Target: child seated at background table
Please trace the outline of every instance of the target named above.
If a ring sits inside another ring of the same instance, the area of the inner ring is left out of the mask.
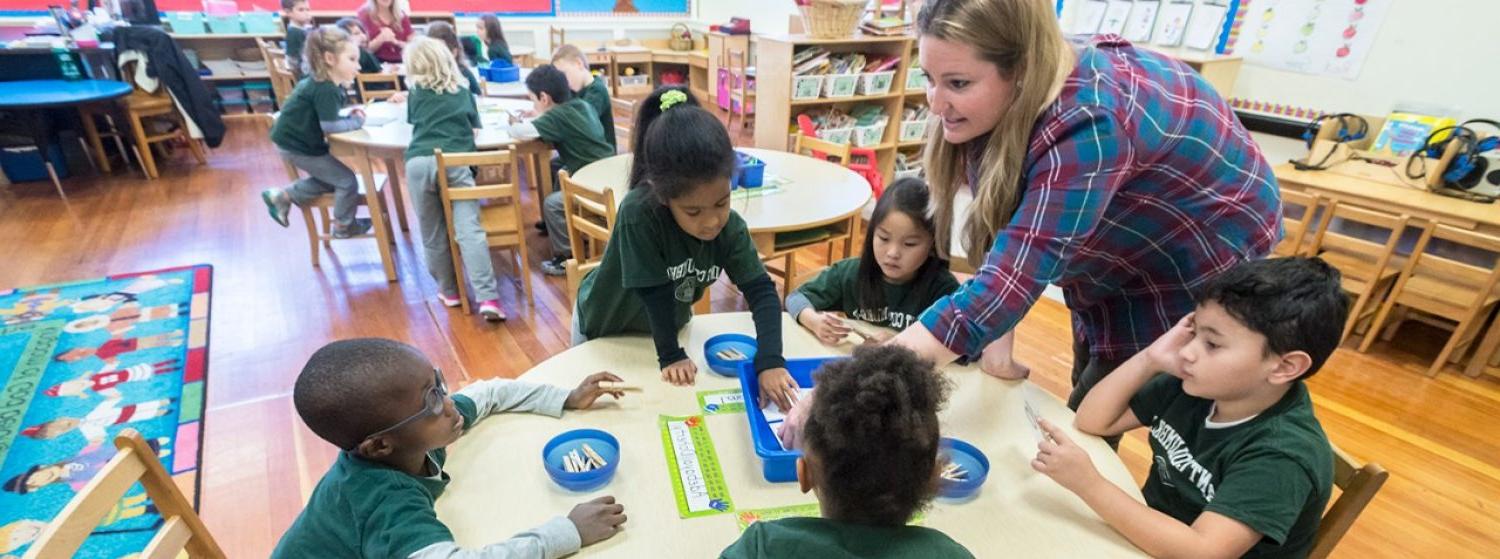
[[[308,175],[285,188],[271,188],[260,193],[271,218],[283,227],[289,226],[290,204],[307,205],[326,193],[334,193],[332,237],[349,238],[367,233],[372,227],[371,219],[355,217],[361,196],[356,175],[349,167],[330,154],[326,134],[346,132],[362,128],[365,119],[363,111],[356,107],[345,117],[339,113],[347,101],[344,87],[352,81],[357,71],[357,48],[347,33],[332,27],[316,28],[310,35],[306,46],[310,75],[299,82],[288,97],[270,130],[270,137],[284,160]]]
[[[609,90],[602,79],[596,78],[590,70],[587,57],[574,45],[565,44],[555,49],[550,62],[566,76],[569,90],[593,109],[599,119],[604,138],[612,155],[618,151],[613,110]],[[566,226],[563,196],[560,190],[556,190],[545,197],[542,207],[544,221],[541,225],[543,233],[549,237],[554,248],[554,258],[542,264],[543,272],[551,275],[565,275],[565,261],[571,257],[569,246],[569,232]],[[552,173],[555,178],[559,165],[559,160],[554,158]]]
[[[1085,451],[1049,422],[1042,423],[1051,440],[1042,442],[1032,466],[1075,493],[1122,535],[1151,555],[1161,557],[1305,557],[1310,550],[1331,491],[1334,466],[1332,448],[1315,414],[1305,380],[1315,374],[1338,346],[1349,305],[1340,288],[1340,273],[1318,258],[1281,258],[1239,263],[1199,288],[1197,309],[1159,339],[1100,381],[1081,403],[1074,423],[1080,431],[1108,437],[1148,425],[1154,461],[1142,490],[1145,505],[1133,499],[1099,475]]]
[[[812,280],[801,285],[786,301],[787,313],[825,344],[837,345],[852,331],[839,314],[898,331],[915,322],[918,315],[939,298],[953,292],[959,284],[935,249],[933,222],[927,214],[929,195],[927,185],[918,178],[905,178],[895,182],[882,194],[873,212],[861,255],[834,263]],[[890,336],[878,336],[869,342],[882,342]]]
[[[454,556],[551,558],[565,555],[619,533],[625,520],[622,507],[607,495],[575,506],[566,518],[560,516],[506,540],[475,549],[459,549],[446,525],[437,518],[434,503],[451,479],[444,469],[447,448],[480,419],[501,412],[533,412],[560,418],[565,410],[586,409],[605,393],[618,398],[622,393],[600,388],[599,382],[621,380],[608,372],[590,375],[575,390],[514,380],[497,379],[478,381],[449,396],[443,376],[417,348],[389,339],[367,338],[332,342],[315,352],[299,374],[293,389],[293,404],[307,428],[342,450],[272,554],[279,558],[332,557],[401,558],[445,558]]]
[[[466,49],[471,44],[475,51],[471,58],[475,60],[491,63],[497,60],[509,65],[515,65],[504,35],[503,28],[498,17],[492,14],[486,14],[476,21],[476,27],[477,35],[468,37],[475,40],[466,42]]]
[[[971,552],[938,530],[907,524],[935,495],[939,479],[940,424],[937,413],[945,403],[949,386],[933,365],[901,346],[885,345],[856,347],[852,359],[829,362],[815,377],[820,395],[814,402],[805,424],[803,454],[795,465],[801,491],[812,491],[818,499],[822,518],[790,518],[754,523],[720,555],[724,559],[772,557],[865,558],[972,558]]]
[[[308,72],[304,58],[304,48],[309,30],[314,27],[309,0],[281,0],[282,13],[287,20],[284,42],[284,52],[289,69],[298,80],[305,77]]]
[[[465,56],[455,29],[452,25],[446,22],[439,21],[428,24],[425,36],[441,41],[449,50],[467,84],[469,91],[474,95],[480,96],[484,95],[484,91]]]
[[[348,33],[358,47],[359,53],[359,73],[379,73],[384,69],[379,61],[366,47],[368,38],[364,31],[363,27],[355,17],[343,17],[336,22],[336,26]]]
[[[542,263],[543,273],[558,276],[566,273],[564,264],[571,252],[565,219],[561,211],[561,194],[557,176],[559,169],[565,169],[571,174],[575,174],[586,165],[614,154],[614,149],[607,142],[594,109],[581,98],[574,96],[565,74],[553,65],[542,65],[532,70],[525,81],[537,115],[532,122],[514,122],[509,133],[518,140],[540,139],[554,146],[560,155],[551,168],[554,186],[560,190],[549,194],[548,199],[555,199],[558,210],[554,216],[543,210],[545,229],[551,241],[552,259]]]

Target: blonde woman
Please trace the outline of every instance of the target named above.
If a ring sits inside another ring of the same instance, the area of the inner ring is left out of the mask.
[[[365,4],[357,10],[356,17],[364,28],[369,40],[368,47],[380,61],[388,63],[401,63],[403,50],[412,34],[413,30],[410,20],[404,8],[397,4],[398,0],[368,0]]]
[[[469,93],[451,50],[444,42],[428,37],[415,37],[406,48],[403,60],[409,92],[407,99],[408,120],[413,126],[412,140],[405,153],[407,179],[417,214],[427,268],[439,287],[438,298],[443,305],[451,308],[459,306],[457,282],[437,180],[437,172],[446,172],[450,187],[467,187],[475,184],[472,172],[466,166],[439,170],[434,156],[435,148],[450,153],[475,152],[474,129],[481,126],[474,97]],[[482,317],[491,322],[507,319],[500,305],[497,285],[485,233],[479,222],[479,207],[476,201],[456,201],[453,205],[454,234]]]

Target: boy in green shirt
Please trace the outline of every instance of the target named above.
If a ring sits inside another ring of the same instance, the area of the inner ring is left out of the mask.
[[[907,524],[933,497],[938,485],[940,428],[937,413],[946,400],[948,385],[931,363],[898,345],[856,347],[852,359],[828,362],[815,377],[820,396],[814,400],[804,428],[804,452],[795,465],[801,490],[816,494],[822,518],[794,518],[756,522],[721,554],[721,559],[789,557],[815,557],[823,559],[973,558],[967,549],[937,530]]]
[[[313,20],[308,0],[282,0],[281,5],[284,15],[287,19],[285,37],[285,56],[291,71],[297,79],[301,79],[307,72],[304,68],[305,63],[303,53],[308,28],[312,27]]]
[[[367,49],[368,37],[359,21],[352,17],[343,17],[336,22],[336,26],[344,30],[359,47],[359,73],[379,73],[383,71],[383,67],[377,58]]]
[[[571,174],[575,174],[586,165],[614,154],[614,148],[607,142],[594,109],[579,97],[574,97],[563,72],[551,65],[542,65],[532,70],[526,80],[529,96],[535,104],[537,116],[532,122],[514,122],[510,132],[515,139],[524,140],[539,138],[557,148],[559,156],[552,164],[553,184],[557,185],[557,172],[564,168]],[[560,276],[566,273],[564,264],[571,255],[570,241],[562,208],[562,197],[560,189],[548,195],[544,204],[544,231],[550,238],[553,258],[542,263],[542,271],[549,275]],[[555,215],[546,209],[553,206],[556,210]]]
[[[434,504],[452,478],[443,469],[447,448],[483,417],[502,412],[531,412],[560,417],[564,411],[586,409],[605,394],[618,398],[622,393],[601,388],[599,382],[621,380],[608,372],[591,375],[572,391],[554,386],[499,379],[476,382],[450,396],[442,374],[415,348],[393,340],[369,338],[333,342],[315,352],[299,375],[293,389],[293,405],[308,428],[343,451],[318,484],[301,513],[279,542],[272,558],[333,557],[406,558],[414,559],[456,556],[557,558],[608,538],[622,530],[623,507],[607,496],[576,505],[566,518],[560,516],[512,538],[477,549],[460,549],[447,527],[437,517]]]
[[[1050,439],[1041,443],[1033,466],[1081,497],[1105,521],[1150,555],[1205,557],[1303,557],[1309,553],[1331,491],[1334,466],[1332,448],[1314,413],[1305,379],[1316,373],[1338,346],[1348,310],[1338,272],[1319,258],[1281,258],[1239,263],[1199,288],[1197,309],[1151,345],[1100,381],[1079,406],[1075,424],[1080,431],[1107,437],[1148,425],[1154,464],[1143,487],[1144,506],[1100,476],[1084,451],[1045,419],[1041,424]]]

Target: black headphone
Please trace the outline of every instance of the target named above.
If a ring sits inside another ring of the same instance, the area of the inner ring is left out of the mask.
[[[1459,144],[1459,150],[1442,176],[1444,187],[1467,190],[1478,186],[1489,169],[1489,162],[1481,154],[1500,148],[1500,136],[1492,136],[1481,139],[1471,126],[1480,123],[1500,130],[1500,122],[1483,118],[1468,120],[1461,124],[1437,129],[1427,136],[1421,149],[1414,152],[1407,161],[1406,176],[1412,179],[1420,179],[1426,176],[1425,162],[1427,158],[1440,159],[1453,141]],[[1412,171],[1413,163],[1420,158],[1423,162],[1420,171]],[[1440,141],[1435,139],[1446,132],[1450,133]]]
[[[1335,139],[1336,144],[1343,144],[1363,139],[1368,135],[1369,127],[1368,121],[1361,116],[1350,113],[1337,113],[1333,114],[1321,114],[1309,121],[1305,127],[1302,136],[1309,151],[1313,148],[1324,121],[1334,120],[1338,122],[1339,126]],[[1314,164],[1309,163],[1305,160],[1292,160],[1291,162],[1297,170],[1308,171],[1324,170],[1329,168],[1328,161],[1337,150],[1332,148],[1318,163]]]

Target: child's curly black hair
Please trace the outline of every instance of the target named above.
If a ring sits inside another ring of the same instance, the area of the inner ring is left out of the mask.
[[[950,386],[934,369],[934,364],[899,346],[884,345],[856,348],[852,359],[832,362],[824,366],[816,377],[817,395],[804,427],[806,452],[814,457],[820,470],[820,499],[825,516],[843,521],[876,526],[902,526],[933,497],[940,432],[937,413],[945,404]]]

